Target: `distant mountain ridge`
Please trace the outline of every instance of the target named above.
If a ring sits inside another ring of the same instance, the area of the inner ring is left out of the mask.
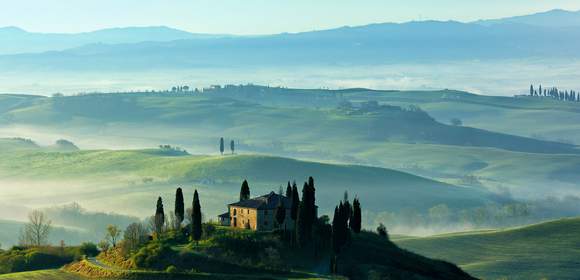
[[[96,43],[111,44],[137,43],[141,42],[154,41],[158,42],[188,39],[200,39],[221,37],[226,35],[200,34],[196,34],[163,26],[113,28],[81,33],[40,33],[30,32],[14,26],[0,27],[0,54],[10,54],[53,51],[63,50]]]
[[[451,21],[425,21],[401,23],[385,23],[297,33],[287,33],[259,36],[239,36],[200,34],[193,34],[165,27],[111,29],[79,34],[45,34],[29,33],[14,27],[0,29],[0,40],[8,42],[0,45],[0,54],[51,49],[60,51],[11,55],[0,55],[0,68],[19,70],[94,70],[99,71],[116,70],[187,69],[202,67],[262,66],[321,65],[361,65],[418,62],[422,63],[457,60],[521,59],[526,58],[562,58],[569,59],[580,58],[580,29],[570,25],[580,23],[580,12],[551,11],[546,13],[520,17],[471,23]]]
[[[530,15],[518,16],[498,19],[484,20],[480,20],[473,23],[489,26],[497,24],[505,24],[509,23],[516,24],[524,24],[536,26],[553,27],[569,27],[580,26],[580,11],[571,11],[559,9],[555,9],[546,12],[542,12]]]

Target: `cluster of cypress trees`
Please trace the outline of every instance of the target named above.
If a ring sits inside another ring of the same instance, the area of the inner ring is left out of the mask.
[[[547,89],[547,88],[542,89],[542,85],[539,85],[538,89],[535,89],[533,85],[530,85],[530,96],[547,97],[551,97],[555,99],[565,101],[580,102],[580,94],[573,90],[567,91],[569,90],[562,91],[555,87]]]
[[[191,230],[191,236],[193,240],[197,241],[201,238],[202,232],[202,215],[200,202],[199,197],[197,190],[195,190],[194,193],[192,205]],[[158,197],[154,219],[154,228],[155,234],[158,238],[162,234],[165,226],[165,216],[163,202],[162,198]],[[176,220],[176,224],[178,228],[180,227],[183,222],[185,218],[185,214],[184,199],[183,192],[181,188],[177,188],[175,196],[175,207],[174,211]]]

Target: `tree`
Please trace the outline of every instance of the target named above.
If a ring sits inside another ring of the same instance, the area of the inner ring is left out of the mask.
[[[27,246],[43,246],[47,244],[49,235],[52,228],[51,223],[42,211],[38,210],[33,210],[28,216],[29,222],[26,224],[21,232],[20,239],[20,244]]]
[[[235,145],[234,140],[231,140],[230,142],[230,146],[231,154],[233,155],[235,151]]]
[[[300,204],[300,199],[296,183],[294,181],[292,188],[291,208],[291,216],[292,220],[296,221],[297,220],[299,204]]]
[[[244,180],[241,187],[240,194],[240,201],[242,201],[250,199],[250,190],[249,185],[247,181],[248,180]]]
[[[202,216],[200,203],[199,196],[197,190],[195,190],[194,193],[192,209],[192,239],[196,241],[200,240],[202,233]]]
[[[280,229],[284,222],[286,215],[286,208],[283,203],[282,194],[280,191],[278,203],[275,214],[275,217]]]
[[[144,225],[140,223],[132,223],[125,229],[123,237],[124,241],[122,247],[126,254],[138,250],[141,245],[147,242],[149,233]]]
[[[184,200],[183,193],[181,188],[177,188],[176,192],[175,203],[175,210],[176,224],[178,230],[184,220],[185,211],[184,206]]]
[[[359,201],[356,197],[353,201],[353,211],[352,216],[350,220],[350,225],[349,225],[352,231],[356,233],[360,233],[361,229],[362,222],[360,202]]]
[[[224,138],[222,138],[224,137],[220,138],[220,153],[223,155],[225,149]]]
[[[462,126],[463,124],[461,119],[457,118],[452,118],[450,121],[450,123],[454,126]]]
[[[292,198],[292,187],[290,183],[290,182],[289,180],[287,186],[285,196],[290,199]]]
[[[533,85],[530,85],[530,96],[533,96],[534,94],[534,89]]]
[[[117,241],[121,233],[121,230],[115,225],[108,225],[106,229],[106,233],[105,240],[113,247],[115,247],[117,245]]]
[[[314,191],[314,181],[312,177],[310,177],[308,183],[304,183],[303,190],[302,200],[299,205],[298,210],[297,222],[296,231],[296,238],[297,242],[300,246],[304,246],[311,240],[312,234],[312,228],[313,224],[316,219],[316,215]]]
[[[388,235],[387,230],[383,223],[382,224],[381,222],[377,228],[377,232],[381,237],[388,238]]]
[[[154,230],[158,238],[160,236],[163,231],[165,223],[165,217],[162,199],[161,197],[158,197],[156,209],[156,212],[154,218]]]
[[[332,222],[332,244],[333,252],[337,255],[340,251],[340,236],[339,225],[340,223],[339,210],[338,206],[336,206],[334,212],[334,214]]]

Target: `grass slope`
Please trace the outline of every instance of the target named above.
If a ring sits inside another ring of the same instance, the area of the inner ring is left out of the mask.
[[[46,181],[73,180],[89,182],[93,184],[124,186],[111,189],[113,197],[133,192],[172,191],[176,184],[206,186],[211,190],[222,192],[221,203],[222,207],[236,196],[241,181],[247,178],[252,186],[253,195],[260,195],[266,192],[278,190],[278,186],[294,178],[300,183],[311,175],[316,179],[318,201],[323,209],[331,207],[340,196],[335,194],[347,189],[354,194],[358,194],[365,203],[366,209],[401,209],[406,208],[425,209],[444,202],[451,207],[465,207],[484,204],[488,199],[485,192],[470,188],[458,187],[397,171],[388,169],[354,165],[343,165],[294,160],[286,158],[256,155],[216,156],[166,156],[156,150],[129,150],[119,151],[105,150],[57,152],[40,148],[30,149],[0,149],[0,180],[8,181],[24,178],[28,180]],[[75,187],[67,188],[67,195],[71,195],[76,191]],[[77,191],[87,191],[85,187],[79,187]],[[59,192],[56,188],[51,191]]]
[[[83,280],[87,279],[76,274],[70,273],[60,270],[41,270],[39,271],[25,272],[0,275],[0,280]]]
[[[577,258],[580,254],[580,218],[572,218],[553,221],[524,227],[502,230],[497,230],[451,234],[422,238],[405,238],[394,241],[400,246],[429,257],[447,260],[455,263],[475,276],[489,279],[577,279],[580,272],[580,262]]]

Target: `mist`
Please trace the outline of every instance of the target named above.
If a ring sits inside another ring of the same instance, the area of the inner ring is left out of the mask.
[[[580,60],[544,59],[512,59],[510,60],[470,60],[429,63],[398,63],[375,65],[355,65],[341,64],[322,66],[300,66],[260,67],[254,66],[223,68],[219,67],[207,68],[190,68],[178,70],[116,71],[36,71],[0,70],[0,92],[46,95],[57,93],[72,94],[87,92],[115,92],[161,90],[168,89],[175,85],[187,85],[200,88],[216,84],[245,84],[249,83],[297,88],[328,88],[332,89],[357,88],[412,90],[453,89],[488,95],[511,96],[525,93],[530,83],[541,83],[547,85],[556,85],[563,88],[574,88],[578,86],[576,82],[579,78],[575,70],[580,66]]]

